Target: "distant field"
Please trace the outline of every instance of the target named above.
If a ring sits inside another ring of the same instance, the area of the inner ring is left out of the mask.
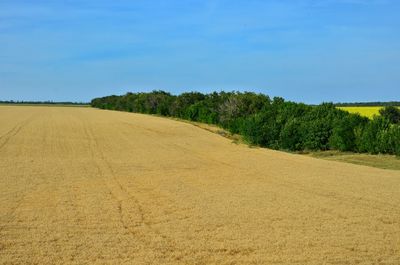
[[[337,107],[340,109],[347,111],[351,113],[357,113],[363,116],[367,117],[371,119],[375,115],[379,115],[379,110],[384,107],[380,106],[365,106],[367,107],[361,106],[357,106],[355,107]]]
[[[58,107],[91,107],[90,104],[70,104],[48,103],[8,103],[0,102],[0,106],[31,106],[29,107],[36,106],[41,106]]]
[[[358,107],[337,107],[340,109],[347,111],[351,113],[357,113],[361,115],[366,117],[371,118],[375,115],[379,115],[379,110],[383,107],[379,106],[375,106],[369,107],[371,106],[366,107],[360,106],[356,106]]]

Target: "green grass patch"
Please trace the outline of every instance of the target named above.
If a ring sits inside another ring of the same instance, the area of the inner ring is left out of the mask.
[[[376,155],[360,153],[345,152],[333,151],[320,151],[316,152],[311,152],[305,155],[317,158],[328,160],[343,162],[374,167],[384,169],[396,170],[400,170],[400,158],[393,155],[386,155],[382,154]]]

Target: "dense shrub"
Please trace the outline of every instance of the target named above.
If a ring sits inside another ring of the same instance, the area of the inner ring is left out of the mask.
[[[385,150],[383,143],[385,136],[390,125],[389,121],[385,118],[381,116],[375,116],[365,127],[362,134],[359,149],[360,151],[367,152],[375,154],[379,153]]]
[[[358,143],[357,138],[360,137],[360,132],[368,121],[369,120],[358,115],[347,115],[340,119],[336,120],[336,122],[333,128],[332,134],[329,140],[329,146],[333,149],[344,151],[358,151]]]
[[[381,115],[382,116],[389,120],[391,123],[398,124],[400,123],[400,109],[394,106],[387,106],[384,108],[380,109],[380,111],[379,111]]]
[[[399,156],[400,156],[400,126],[398,125],[390,125],[390,127],[386,130],[382,130],[379,135],[378,140],[379,138],[379,148],[380,146],[379,152],[384,153],[388,153],[395,154]]]
[[[400,156],[400,125],[394,125],[390,128],[388,138],[388,144],[389,148],[387,152],[387,153],[394,154],[398,156]]]
[[[286,122],[286,123],[280,133],[280,144],[281,148],[288,150],[294,151],[298,151],[303,149],[303,132],[306,131],[302,128],[302,124],[298,119],[294,118]]]

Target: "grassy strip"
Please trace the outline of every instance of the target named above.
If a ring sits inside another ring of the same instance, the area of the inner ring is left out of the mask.
[[[317,158],[336,161],[356,164],[369,166],[383,169],[400,170],[400,159],[393,155],[389,155],[381,154],[377,155],[354,153],[350,152],[328,151],[319,151],[317,152],[311,152],[307,155]]]
[[[314,152],[308,152],[296,153],[294,154],[310,156],[316,158],[327,160],[349,163],[373,167],[383,169],[400,170],[400,159],[393,155],[386,155],[382,154],[376,155],[361,153],[346,152],[334,151],[318,151]],[[233,135],[227,131],[215,125],[208,124],[196,122],[175,118],[170,118],[177,121],[178,121],[187,123],[216,134],[220,135],[229,139],[236,144],[247,144],[240,135],[235,134]]]
[[[216,125],[209,124],[191,121],[172,117],[167,117],[173,120],[187,123],[195,126],[208,131],[222,136],[231,140],[232,140],[232,142],[237,144],[242,143],[246,143],[243,139],[243,137],[237,134],[232,134],[226,130]],[[166,118],[164,117],[166,116],[161,116],[157,115],[157,116]]]

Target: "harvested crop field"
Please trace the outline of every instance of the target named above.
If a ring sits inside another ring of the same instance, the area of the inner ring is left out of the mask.
[[[151,116],[85,108],[0,106],[0,264],[400,264],[400,171],[385,170],[248,147],[189,124]]]

